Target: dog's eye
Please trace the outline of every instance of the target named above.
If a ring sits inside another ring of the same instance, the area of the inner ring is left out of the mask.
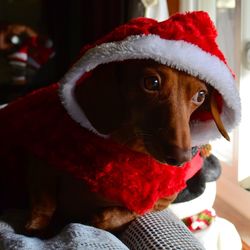
[[[158,78],[154,76],[152,76],[144,78],[144,81],[143,86],[146,90],[151,91],[157,91],[159,90],[161,85],[159,80]]]
[[[207,92],[205,90],[201,90],[199,91],[192,97],[192,101],[194,104],[199,105],[203,103],[206,97]]]

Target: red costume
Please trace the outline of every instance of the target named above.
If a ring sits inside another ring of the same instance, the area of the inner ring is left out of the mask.
[[[139,153],[134,152],[127,148],[113,142],[109,139],[105,139],[83,128],[71,119],[61,104],[58,94],[58,86],[57,84],[35,92],[3,109],[0,113],[0,119],[5,122],[0,124],[1,140],[5,142],[0,149],[2,152],[6,152],[9,159],[13,160],[14,154],[12,146],[19,147],[57,168],[70,173],[86,182],[94,192],[98,192],[110,199],[118,201],[125,205],[127,208],[138,213],[143,213],[150,209],[158,199],[171,195],[182,190],[185,186],[185,182],[199,170],[202,164],[202,158],[197,154],[192,161],[187,163],[182,167],[176,167],[170,166],[156,162],[152,157]],[[20,167],[20,158],[13,162]]]
[[[159,163],[149,156],[141,153],[134,152],[124,146],[116,144],[96,131],[86,119],[73,94],[76,84],[83,84],[86,73],[91,71],[100,64],[131,59],[152,59],[163,64],[185,71],[204,80],[218,91],[220,97],[221,115],[225,126],[229,131],[238,123],[240,115],[240,105],[238,93],[234,84],[234,77],[215,41],[216,33],[214,26],[206,13],[202,12],[195,12],[186,14],[178,14],[163,22],[145,18],[138,18],[118,28],[94,44],[85,47],[80,57],[59,84],[50,86],[35,92],[9,105],[0,111],[0,135],[2,158],[8,166],[14,166],[13,173],[15,168],[21,168],[23,152],[31,153],[52,166],[67,172],[87,183],[93,192],[97,192],[112,200],[118,201],[131,210],[141,214],[151,209],[154,204],[158,199],[175,194],[185,188],[185,182],[190,178],[201,168],[202,159],[198,153],[192,160],[181,167],[177,167]],[[200,145],[220,136],[210,116],[197,113],[191,124],[191,132],[194,145]]]

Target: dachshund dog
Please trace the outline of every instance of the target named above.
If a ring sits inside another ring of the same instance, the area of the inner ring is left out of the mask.
[[[114,141],[126,146],[135,151],[150,155],[159,162],[171,165],[181,165],[191,159],[192,155],[190,128],[190,120],[195,111],[210,111],[219,130],[225,138],[230,139],[220,119],[218,108],[215,101],[215,90],[210,86],[201,80],[186,73],[158,63],[151,60],[129,60],[123,62],[106,64],[98,66],[84,84],[78,85],[75,90],[76,99],[95,129],[102,134],[109,134]],[[55,221],[64,224],[74,221],[80,221],[115,233],[121,230],[139,214],[130,211],[117,202],[106,199],[95,193],[91,192],[83,182],[75,179],[52,168],[45,163],[31,157],[28,172],[28,181],[31,199],[31,214],[25,229],[32,234],[42,232]],[[164,209],[176,198],[177,194],[158,200],[151,211],[158,211]],[[78,204],[73,206],[70,204]]]

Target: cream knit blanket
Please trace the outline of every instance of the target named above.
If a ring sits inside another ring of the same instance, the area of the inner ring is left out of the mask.
[[[38,238],[34,237],[28,237],[18,233],[20,227],[24,221],[25,216],[20,212],[14,211],[4,215],[0,219],[0,250],[47,250],[51,249],[68,250],[91,250],[100,249],[123,250],[129,250],[120,240],[110,233],[96,228],[80,224],[75,223],[67,225],[58,235],[50,239],[46,240],[42,240]]]
[[[20,233],[21,227],[24,223],[25,215],[18,211],[10,212],[0,217],[0,250],[48,250],[52,249],[67,250],[99,250],[103,249],[116,250],[145,250],[149,249],[156,250],[162,249],[169,250],[204,250],[204,248],[190,232],[182,222],[168,210],[154,213],[149,213],[134,220],[125,231],[121,234],[119,239],[110,233],[96,228],[76,223],[67,225],[59,234],[52,238],[46,240],[42,240],[38,238],[25,236]]]

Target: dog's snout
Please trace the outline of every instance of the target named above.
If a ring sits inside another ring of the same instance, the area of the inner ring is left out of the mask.
[[[191,151],[190,149],[182,149],[178,147],[174,146],[172,146],[170,151],[166,156],[165,160],[167,164],[177,166],[179,166],[186,162],[190,160],[192,156]]]

